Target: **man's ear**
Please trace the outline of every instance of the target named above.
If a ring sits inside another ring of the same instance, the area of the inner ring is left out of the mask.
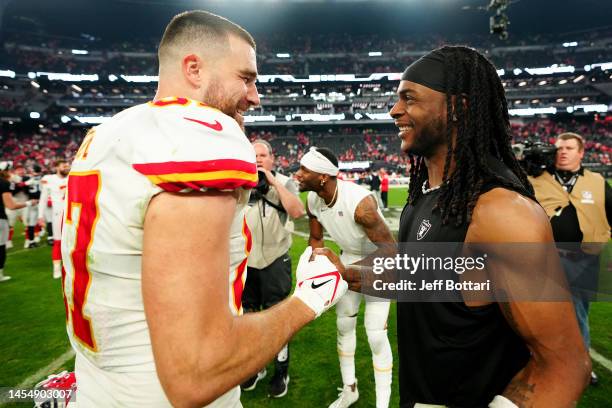
[[[198,55],[194,54],[188,54],[182,59],[181,64],[182,71],[185,78],[193,87],[198,88],[200,87],[203,81],[203,61]]]

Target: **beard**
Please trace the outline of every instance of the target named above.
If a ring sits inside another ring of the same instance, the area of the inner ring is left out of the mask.
[[[406,152],[413,155],[421,156],[427,158],[432,157],[440,146],[446,144],[445,127],[441,118],[437,118],[432,120],[425,125],[414,139],[413,145],[409,147]]]
[[[217,83],[220,81],[213,80],[203,96],[202,101],[206,104],[219,110],[225,114],[233,118],[244,132],[245,131],[244,122],[244,118],[238,112],[239,107],[237,102],[235,102],[228,98],[228,93]]]

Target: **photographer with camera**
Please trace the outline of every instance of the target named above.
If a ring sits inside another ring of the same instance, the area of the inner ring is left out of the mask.
[[[252,190],[250,203],[245,215],[252,235],[253,244],[248,259],[247,277],[242,298],[244,312],[256,312],[263,309],[267,309],[280,302],[289,295],[292,287],[291,257],[287,254],[292,242],[293,219],[301,217],[305,214],[304,206],[299,198],[298,188],[291,178],[273,171],[274,157],[271,145],[266,140],[256,140],[252,143],[255,150],[259,181],[256,188]],[[270,396],[277,398],[283,397],[287,393],[289,378],[288,372],[289,358],[288,343],[275,358],[275,373],[270,382],[269,391]],[[242,391],[248,391],[255,389],[257,382],[266,376],[265,368],[242,384]]]
[[[599,263],[599,254],[610,238],[610,221],[612,221],[612,189],[602,176],[583,168],[581,164],[584,154],[584,140],[580,135],[573,133],[564,133],[558,136],[556,143],[556,156],[545,154],[535,155],[539,157],[551,156],[555,158],[553,166],[549,166],[538,174],[532,174],[530,180],[534,188],[537,199],[549,216],[562,264],[571,288],[577,319],[587,351],[590,346],[590,338],[588,320],[589,304],[597,290]],[[546,165],[544,159],[541,165],[530,162],[528,153],[524,158],[533,169]],[[597,376],[591,372],[591,385],[597,384]],[[543,149],[538,150],[547,153]]]

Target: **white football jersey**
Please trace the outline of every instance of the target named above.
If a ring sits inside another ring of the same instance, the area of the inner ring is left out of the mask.
[[[40,181],[40,187],[41,191],[40,202],[46,204],[49,198],[51,199],[52,205],[55,209],[63,209],[65,203],[66,189],[68,178],[66,177],[61,177],[56,174],[49,174],[42,177]],[[39,218],[44,217],[44,205],[39,207]]]
[[[246,263],[252,240],[243,215],[250,189],[256,185],[257,175],[254,150],[235,120],[215,109],[185,98],[166,98],[124,110],[105,123],[90,130],[75,157],[68,180],[67,196],[62,237],[62,255],[65,268],[64,292],[69,319],[67,323],[70,340],[76,351],[100,369],[118,373],[154,372],[155,368],[141,290],[141,270],[144,216],[151,198],[162,191],[175,192],[203,191],[207,189],[238,190],[240,196],[230,234],[229,307],[235,315],[242,314],[241,298],[246,276]]]
[[[378,247],[369,240],[362,226],[355,222],[355,211],[359,203],[366,197],[373,194],[372,192],[354,183],[337,179],[338,192],[336,202],[331,208],[326,206],[323,199],[314,192],[309,192],[307,200],[308,208],[342,250],[341,261],[345,264],[351,264],[359,261],[375,251]],[[384,219],[384,217],[378,207],[378,214]]]

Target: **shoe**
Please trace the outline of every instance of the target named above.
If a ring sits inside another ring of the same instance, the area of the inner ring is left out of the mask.
[[[595,386],[596,386],[599,384],[599,380],[597,374],[592,371],[590,375],[590,385]]]
[[[289,375],[285,372],[276,371],[270,382],[269,387],[269,393],[270,397],[275,398],[279,398],[283,397],[287,394],[288,390],[288,386],[290,379]]]
[[[355,403],[359,398],[359,394],[357,386],[357,380],[355,383],[355,387],[354,392],[351,386],[346,385],[342,388],[338,388],[339,394],[338,393],[339,398],[332,403],[328,408],[346,408]]]
[[[54,268],[53,275],[53,279],[60,279],[62,275],[61,274],[61,269],[58,270]]]
[[[41,240],[40,236],[36,236],[34,239],[34,242],[37,244],[39,244]]]
[[[254,376],[250,378],[243,383],[242,382],[241,387],[242,391],[251,391],[255,389],[256,387],[257,382],[266,377],[267,373],[266,367],[260,371]]]
[[[13,242],[11,241],[7,241],[6,245],[6,249],[10,249],[13,248]]]
[[[11,278],[11,276],[1,275],[0,276],[0,282],[4,282],[10,280]]]
[[[54,242],[55,241],[51,238],[49,238],[47,239],[47,243],[49,246],[53,246]]]

